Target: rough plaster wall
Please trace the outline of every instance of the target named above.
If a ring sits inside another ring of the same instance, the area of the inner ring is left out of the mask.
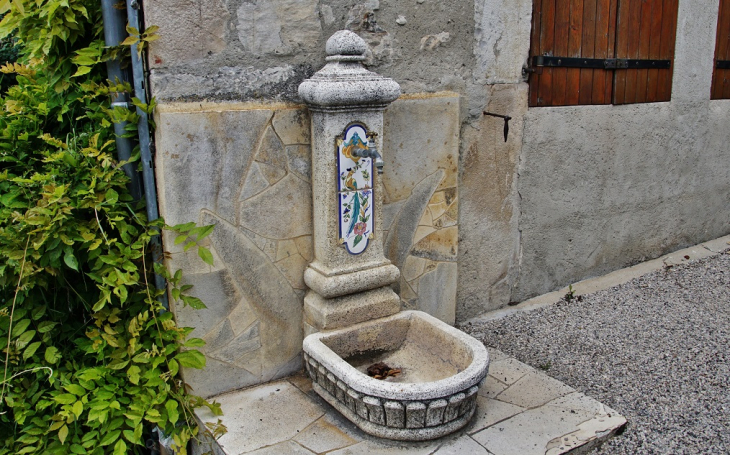
[[[530,0],[476,0],[474,7],[475,34],[473,48],[476,63],[473,69],[473,82],[467,89],[468,114],[462,127],[460,167],[460,236],[458,266],[458,290],[457,321],[462,321],[505,305],[511,301],[513,285],[517,278],[519,259],[519,196],[517,192],[517,170],[523,137],[522,125],[524,116],[527,112],[527,85],[522,80],[522,67],[528,56],[532,4]],[[508,140],[504,141],[502,119],[481,115],[485,111],[511,116]]]
[[[591,106],[530,109],[526,117],[519,180],[521,207],[522,252],[520,274],[512,299],[521,300],[590,276],[594,276],[695,243],[730,233],[730,156],[728,145],[729,101],[709,101],[718,5],[718,0],[680,1],[672,96],[672,102],[618,106]]]
[[[160,39],[152,43],[150,50],[151,85],[158,100],[243,99],[263,99],[298,100],[297,89],[299,83],[325,64],[324,44],[334,31],[346,28],[357,31],[372,47],[367,64],[373,70],[397,79],[406,93],[448,90],[463,92],[472,81],[474,21],[473,1],[448,2],[437,0],[390,1],[368,0],[355,1],[329,0],[146,0],[145,5],[146,23],[160,26]],[[371,12],[373,20],[363,20]]]

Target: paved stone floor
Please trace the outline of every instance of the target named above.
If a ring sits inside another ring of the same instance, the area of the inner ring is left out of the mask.
[[[490,349],[490,373],[479,393],[476,413],[469,425],[455,434],[429,442],[409,443],[383,440],[367,435],[341,416],[312,390],[309,379],[301,375],[255,387],[218,396],[225,414],[221,419],[229,431],[215,443],[210,438],[194,448],[193,454],[237,455],[320,454],[336,455],[363,454],[386,455],[404,453],[430,455],[470,454],[477,455],[555,455],[593,447],[608,438],[626,423],[625,418],[613,410],[537,370],[498,351]],[[215,422],[218,418],[202,409],[197,415],[205,422]]]

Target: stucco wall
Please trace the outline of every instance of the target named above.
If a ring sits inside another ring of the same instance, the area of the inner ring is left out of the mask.
[[[524,134],[518,187],[521,198],[520,230],[522,234],[519,276],[512,298],[518,301],[586,277],[594,276],[683,247],[726,234],[730,229],[730,151],[729,140],[730,101],[709,101],[710,94],[718,5],[716,0],[680,1],[672,94],[672,102],[613,106],[590,106],[529,109],[524,121]]]

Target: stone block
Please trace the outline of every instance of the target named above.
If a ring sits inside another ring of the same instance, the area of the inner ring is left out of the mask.
[[[445,171],[444,178],[440,185],[441,188],[453,188],[457,187],[460,126],[460,105],[459,96],[454,93],[444,92],[440,94],[416,96],[405,95],[388,107],[385,114],[383,155],[386,162],[383,177],[383,183],[390,202],[407,199],[415,186],[425,178],[440,169]]]
[[[381,402],[378,398],[372,397],[365,397],[363,400],[368,409],[368,420],[373,423],[380,425],[385,425],[386,423],[384,410]]]
[[[469,430],[469,434],[473,434],[490,427],[499,422],[507,419],[524,411],[525,408],[496,400],[478,396],[476,402],[476,410],[473,422]]]
[[[293,440],[288,440],[283,442],[259,449],[251,452],[247,452],[246,455],[278,455],[282,454],[293,455],[315,455],[315,453],[307,449]]]
[[[424,403],[418,402],[411,402],[406,404],[406,428],[415,429],[422,428],[426,426],[426,417],[427,407]]]
[[[428,404],[428,408],[426,414],[426,426],[435,426],[444,423],[444,413],[448,404],[448,401],[441,399],[439,400],[434,400]]]
[[[437,450],[433,455],[492,455],[485,448],[469,437],[462,437],[446,443]]]
[[[298,434],[293,440],[299,444],[316,453],[323,453],[352,445],[359,441],[349,435],[347,431],[343,431],[341,419],[333,418],[329,413]]]
[[[310,117],[308,109],[285,109],[277,110],[272,120],[272,125],[277,135],[286,146],[297,145],[308,145],[311,143],[310,128]]]
[[[527,408],[532,408],[540,406],[555,399],[573,392],[574,389],[540,372],[534,371],[525,375],[497,396],[498,400],[510,403],[519,406]]]
[[[274,55],[279,56],[292,55],[299,52],[303,49],[311,48],[317,45],[322,33],[316,0],[282,0],[275,2],[242,3],[237,10],[237,22],[236,26],[239,40],[246,52],[254,56]]]
[[[393,401],[386,401],[384,405],[384,409],[386,416],[386,425],[390,427],[399,428],[405,428],[405,408],[403,404],[399,402]]]
[[[414,187],[408,199],[392,204],[400,209],[390,215],[393,219],[390,225],[389,234],[385,241],[384,248],[386,256],[398,267],[402,267],[408,255],[413,244],[424,236],[416,237],[418,230],[423,228],[428,229],[429,233],[434,231],[432,227],[419,227],[420,220],[427,209],[428,202],[445,177],[445,171],[440,169],[418,182]]]
[[[230,454],[246,453],[292,439],[324,415],[324,410],[298,389],[286,381],[277,381],[241,392],[230,393],[216,397],[216,401],[220,403],[224,413],[222,417],[213,416],[208,409],[200,408],[195,412],[203,422],[216,422],[219,417],[229,431],[219,439],[218,443],[225,453]]]
[[[179,65],[207,58],[224,50],[227,44],[227,38],[226,34],[230,19],[230,15],[223,0],[157,0],[144,4],[145,18],[146,22],[160,27],[158,31],[159,39],[151,43],[149,53],[150,67],[155,68]]]
[[[478,112],[479,120],[472,124],[473,128],[465,128],[462,139],[461,178],[458,193],[460,238],[458,256],[458,300],[457,321],[462,321],[506,305],[512,300],[512,291],[519,272],[520,234],[518,224],[520,199],[516,186],[516,181],[523,138],[522,120],[527,110],[527,84],[501,84],[482,88],[488,104],[481,109],[496,113],[508,113],[512,118],[508,139],[504,141],[502,119],[482,115]],[[519,0],[520,7],[525,5]]]
[[[315,292],[309,291],[304,300],[304,317],[306,322],[320,330],[330,330],[343,327],[381,317],[389,316],[396,313],[400,310],[400,299],[388,285],[380,288],[373,290],[331,299],[325,299]]]
[[[229,110],[217,111],[208,106],[201,107],[194,103],[173,103],[159,105],[156,115],[156,170],[160,211],[169,225],[198,221],[203,208],[234,224],[238,214],[237,206],[242,183],[256,153],[258,138],[273,114],[272,110],[258,109],[244,110],[245,105],[226,105]]]
[[[449,324],[454,324],[456,312],[457,282],[457,264],[452,262],[442,262],[437,264],[434,270],[424,273],[418,281],[418,309],[434,316]]]
[[[448,404],[444,413],[444,420],[448,422],[455,419],[459,416],[459,412],[464,401],[467,396],[463,393],[459,393],[450,397],[449,396]]]
[[[311,184],[291,175],[287,175],[265,190],[241,203],[240,213],[239,217],[241,226],[263,236],[274,239],[291,239],[312,233]]]
[[[562,451],[555,445],[559,438],[568,438],[570,443],[576,428],[586,427],[596,423],[601,428],[592,432],[592,438],[605,437],[623,423],[617,421],[611,421],[598,406],[586,404],[594,401],[575,391],[566,397],[558,399],[536,408],[527,410],[471,436],[493,454],[543,455],[547,453],[555,454],[567,452],[571,447]],[[588,426],[585,422],[592,422]]]

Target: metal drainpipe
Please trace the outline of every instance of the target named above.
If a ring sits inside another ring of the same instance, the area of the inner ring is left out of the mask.
[[[141,199],[143,189],[148,220],[153,221],[159,219],[154,171],[152,163],[152,157],[148,115],[140,109],[135,108],[139,117],[138,132],[142,169],[142,181],[133,164],[125,165],[124,170],[130,178],[130,191],[135,200]],[[142,33],[143,29],[139,16],[140,4],[138,0],[126,0],[126,18],[124,10],[115,7],[117,0],[101,0],[104,26],[105,42],[107,46],[117,46],[128,36],[126,29],[127,22]],[[107,65],[109,79],[129,82],[133,82],[135,96],[143,103],[147,103],[144,63],[137,53],[137,45],[132,45],[131,50],[131,77],[128,69],[122,70],[120,60],[110,61]],[[119,160],[129,159],[134,146],[132,139],[122,137],[126,123],[114,124]],[[162,264],[163,252],[160,236],[158,235],[151,239],[152,258],[155,263]],[[119,94],[112,99],[112,105],[129,108],[131,105],[128,94]],[[165,278],[155,272],[154,276],[156,289],[166,289]],[[164,292],[159,298],[164,308],[169,309],[168,295]]]
[[[124,11],[114,8],[115,0],[102,0],[102,10],[105,42],[106,46],[117,46],[128,36],[125,27],[125,18]],[[120,161],[128,161],[132,155],[134,144],[131,138],[123,137],[127,122],[114,123],[118,157]],[[122,60],[118,58],[107,62],[108,79],[113,82],[123,82],[131,80],[128,68],[122,69]],[[131,179],[128,188],[134,200],[140,200],[142,193],[141,183],[134,163],[128,163],[123,166],[124,173]],[[112,107],[119,107],[128,108],[130,99],[126,93],[118,93],[112,97]]]
[[[159,219],[157,200],[155,177],[152,158],[151,143],[148,114],[136,107],[136,111],[139,116],[138,131],[141,153],[143,183],[148,220],[153,221]],[[131,55],[135,97],[145,105],[148,101],[144,64],[137,51],[137,45],[132,45],[131,50]],[[140,16],[141,4],[139,0],[126,0],[128,21],[130,26],[142,33],[144,29]],[[163,250],[160,235],[156,235],[151,240],[152,252],[154,264],[163,264]],[[155,285],[158,290],[166,289],[165,278],[158,274],[154,274]],[[165,309],[169,309],[169,305],[167,293],[161,293],[160,300]]]

